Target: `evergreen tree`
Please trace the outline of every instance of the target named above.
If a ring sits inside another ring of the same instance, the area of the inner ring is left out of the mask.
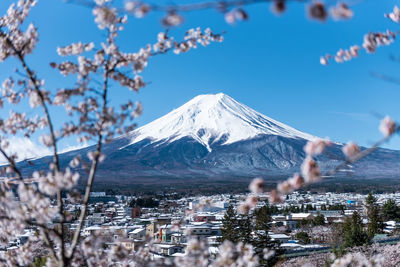
[[[282,252],[279,248],[279,243],[271,240],[270,235],[269,237],[268,233],[270,229],[270,224],[272,220],[271,215],[272,210],[268,204],[254,211],[254,235],[251,243],[253,246],[256,254],[258,254],[261,264],[265,266],[273,266],[276,261],[277,261],[278,257]],[[275,255],[267,261],[263,259],[263,249],[267,248],[275,251]]]
[[[400,217],[400,211],[399,206],[397,206],[395,201],[392,199],[388,199],[386,203],[382,206],[382,215],[385,220],[398,220]]]
[[[238,218],[238,235],[239,235],[238,239],[233,242],[237,242],[240,241],[246,244],[251,244],[253,239],[252,234],[253,230],[252,219],[253,221],[253,216],[249,214],[250,215],[240,215]]]
[[[309,244],[310,242],[310,238],[307,232],[302,232],[304,231],[300,232],[299,232],[295,235],[296,239],[300,240],[301,241],[305,244]]]
[[[367,228],[367,233],[370,239],[372,239],[373,238],[375,234],[380,233],[383,229],[383,223],[380,214],[379,206],[378,206],[376,198],[371,194],[373,193],[369,193],[366,199],[366,203],[365,205],[367,212],[368,221]]]
[[[246,215],[238,215],[232,206],[229,207],[222,221],[223,224],[222,229],[222,238],[218,241],[222,242],[228,240],[234,243],[242,242],[246,244],[250,244],[253,246],[255,253],[259,256],[262,266],[272,266],[277,261],[278,257],[282,252],[279,248],[279,243],[271,240],[270,236],[268,234],[270,229],[271,217],[271,213],[273,210],[267,203],[266,205],[254,211],[254,213]],[[264,248],[273,249],[275,252],[274,256],[267,260],[263,258]]]
[[[323,214],[320,214],[316,216],[313,220],[313,224],[314,226],[325,225],[325,218]]]
[[[238,220],[238,216],[232,205],[230,205],[226,212],[222,221],[222,226],[221,233],[222,231],[222,236],[220,240],[222,242],[226,240],[228,240],[232,242],[238,242],[239,238],[239,231],[238,229],[239,225]]]
[[[344,245],[346,247],[350,247],[359,246],[364,244],[368,242],[369,240],[367,233],[364,231],[363,227],[362,220],[358,212],[354,212],[352,216],[346,219],[343,225]]]

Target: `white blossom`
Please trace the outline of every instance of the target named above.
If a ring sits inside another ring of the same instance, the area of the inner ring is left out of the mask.
[[[393,11],[391,13],[387,14],[384,15],[389,18],[391,20],[397,23],[399,23],[400,21],[400,8],[399,10],[398,6],[394,6]]]

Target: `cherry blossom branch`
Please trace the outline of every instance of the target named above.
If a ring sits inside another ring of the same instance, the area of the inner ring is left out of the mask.
[[[324,177],[332,176],[344,169],[350,164],[353,164],[369,155],[390,139],[395,133],[400,133],[400,125],[396,124],[390,117],[386,117],[382,120],[379,128],[384,137],[365,150],[361,151],[357,144],[350,142],[341,148],[346,158],[346,159],[322,176],[316,161],[314,161],[313,157],[322,153],[326,147],[333,144],[328,140],[318,139],[312,141],[308,141],[304,148],[306,156],[301,166],[301,174],[296,173],[290,178],[278,184],[276,189],[270,191],[269,198],[271,203],[276,203],[283,202],[283,195],[288,194],[305,186],[319,181]],[[258,204],[258,194],[265,192],[264,181],[260,178],[256,178],[250,183],[249,188],[253,195],[249,195],[244,203],[243,203],[237,208],[240,213],[246,214]]]
[[[386,32],[370,32],[364,35],[362,46],[366,52],[370,54],[375,53],[377,48],[381,46],[387,46],[393,43],[398,35],[400,34],[400,31],[396,31],[386,30]],[[352,45],[349,49],[340,49],[334,54],[327,54],[320,57],[320,63],[323,65],[327,65],[332,58],[338,63],[342,63],[350,60],[359,56],[360,46],[356,45]],[[396,5],[390,14],[385,14],[385,17],[396,23],[400,23],[400,10]]]
[[[11,48],[20,62],[23,68],[27,74],[28,78],[31,82],[40,101],[40,105],[41,105],[45,114],[47,122],[49,129],[51,141],[51,146],[53,149],[53,158],[55,171],[56,175],[60,170],[59,158],[57,148],[57,141],[54,128],[49,110],[45,102],[46,100],[45,96],[40,89],[40,81],[35,74],[27,64],[24,56],[21,51],[23,51],[24,47],[21,49],[17,49],[10,38],[2,31],[0,29],[0,37],[4,38]],[[57,193],[57,201],[58,211],[60,218],[60,232],[61,236],[64,236],[64,227],[65,217],[62,199],[62,193],[60,188]],[[60,265],[64,266],[65,258],[65,242],[64,238],[61,238],[60,250],[61,252],[61,260]]]
[[[285,12],[287,3],[291,2],[304,3],[310,3],[306,7],[309,18],[320,21],[325,21],[330,15],[334,20],[351,19],[354,13],[349,9],[348,5],[341,1],[333,1],[325,3],[323,1],[303,0],[249,0],[207,1],[197,3],[181,4],[154,4],[141,1],[132,0],[125,2],[124,8],[113,8],[121,14],[128,14],[133,15],[139,19],[151,12],[164,12],[166,14],[162,20],[162,24],[167,27],[171,27],[179,25],[184,21],[183,17],[178,13],[184,13],[212,9],[216,10],[224,14],[226,22],[230,24],[234,24],[238,21],[248,20],[249,16],[247,12],[242,8],[248,6],[256,4],[272,3],[274,12],[279,14]],[[97,0],[93,1],[83,0],[67,0],[67,3],[77,4],[85,7],[94,8],[97,6],[106,6],[109,1],[105,0]],[[332,2],[337,4],[332,7]],[[330,6],[329,10],[327,6]]]
[[[17,175],[17,177],[19,180],[23,180],[23,177],[20,171],[16,165],[15,162],[15,160],[6,153],[4,149],[0,147],[0,152],[3,156],[7,160],[10,165],[10,166]]]
[[[379,129],[385,137],[375,143],[367,149],[361,151],[357,144],[350,142],[341,148],[346,158],[346,159],[324,175],[321,175],[317,162],[313,161],[313,156],[321,154],[327,146],[331,145],[331,141],[319,139],[313,141],[309,141],[304,148],[307,155],[301,167],[301,175],[297,173],[291,178],[286,181],[279,183],[276,190],[271,191],[270,196],[271,202],[278,202],[282,201],[281,194],[287,194],[299,189],[305,185],[320,181],[323,177],[332,176],[345,168],[350,164],[353,164],[369,155],[390,139],[394,134],[400,132],[400,125],[396,124],[391,118],[387,116],[382,120]]]
[[[42,92],[39,87],[40,82],[36,77],[34,73],[28,66],[23,56],[19,51],[15,51],[23,67],[27,73],[30,79],[34,86],[35,90],[39,97],[48,123],[50,135],[51,135],[51,145],[53,149],[53,158],[55,166],[55,171],[58,172],[60,171],[59,158],[56,144],[57,140],[55,136],[55,132],[50,113],[48,108],[45,102],[45,98]]]
[[[47,227],[47,225],[36,222],[34,222],[30,220],[24,220],[24,223],[30,226],[34,226],[40,228],[44,238],[44,240],[46,244],[50,251],[52,257],[56,260],[57,260],[56,253],[53,245],[51,241],[50,240],[48,233],[51,232],[52,232],[61,238],[61,236],[59,236],[59,233],[53,229]],[[12,221],[15,219],[8,217],[10,216],[0,216],[0,220],[7,220]]]
[[[44,240],[46,244],[49,248],[51,255],[54,260],[58,261],[58,257],[56,255],[56,251],[55,251],[53,242],[51,240],[49,235],[47,231],[43,230],[40,232],[42,232],[44,239]]]
[[[170,4],[166,5],[152,4],[139,1],[127,1],[125,9],[119,9],[122,11],[126,11],[129,7],[133,5],[142,6],[142,12],[147,13],[154,11],[166,12],[170,12],[171,10],[179,12],[184,12],[199,11],[209,9],[215,9],[221,11],[223,11],[231,7],[244,6],[263,3],[288,2],[296,2],[303,3],[310,2],[310,0],[232,0],[228,1],[208,1],[196,3],[186,4]],[[92,8],[97,5],[93,1],[81,0],[67,0],[67,4],[68,3],[76,4]]]
[[[392,136],[393,135],[386,137],[385,137],[375,143],[370,147],[358,153],[351,157],[349,157],[342,163],[338,165],[332,170],[328,172],[324,175],[322,176],[332,176],[336,174],[338,172],[342,170],[349,164],[353,164],[369,155],[377,149],[383,144],[387,142]],[[400,131],[400,127],[398,127],[395,131],[395,132],[399,132]]]
[[[103,138],[102,130],[104,121],[104,117],[107,112],[107,98],[108,90],[109,76],[115,67],[115,64],[111,70],[108,66],[110,60],[107,60],[104,64],[105,71],[104,72],[103,95],[102,94],[103,102],[103,117],[99,131],[98,139],[97,143],[96,150],[93,155],[92,163],[89,174],[84,197],[82,205],[83,206],[80,212],[79,221],[78,225],[73,237],[71,245],[71,250],[70,254],[67,258],[68,261],[73,258],[76,248],[80,238],[80,234],[86,214],[86,213],[90,198],[90,194],[97,169],[101,153]]]

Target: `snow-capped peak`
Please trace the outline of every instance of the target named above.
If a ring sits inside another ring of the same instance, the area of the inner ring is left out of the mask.
[[[272,119],[238,102],[229,96],[222,93],[216,94],[209,94],[197,96],[185,104],[162,117],[136,130],[132,134],[132,144],[148,138],[154,141],[165,141],[169,142],[177,140],[184,137],[191,137],[204,145],[211,151],[210,144],[219,140],[221,144],[230,144],[239,141],[249,139],[261,134],[276,135],[291,138],[300,138],[313,141],[316,137],[307,134]]]

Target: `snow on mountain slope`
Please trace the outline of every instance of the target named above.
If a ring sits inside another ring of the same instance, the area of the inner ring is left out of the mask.
[[[217,94],[210,94],[197,96],[185,104],[162,117],[138,129],[131,133],[132,139],[130,145],[146,139],[150,139],[154,142],[160,141],[171,142],[186,137],[190,137],[201,143],[211,152],[210,145],[215,142],[225,145],[252,138],[260,134],[277,135],[289,138],[312,140],[316,138],[270,118],[242,104],[225,94],[221,93]]]

